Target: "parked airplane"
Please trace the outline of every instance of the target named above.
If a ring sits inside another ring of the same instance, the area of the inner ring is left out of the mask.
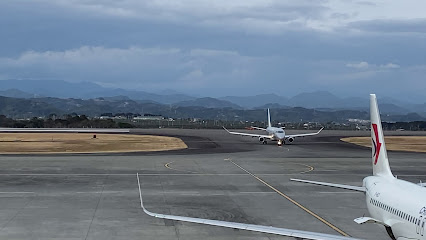
[[[367,209],[372,217],[361,217],[354,220],[357,224],[370,223],[383,224],[392,240],[411,240],[415,239],[419,240],[426,239],[424,232],[426,217],[426,203],[422,201],[426,198],[426,184],[415,184],[395,178],[392,174],[389,165],[384,139],[379,112],[375,95],[371,94],[370,99],[371,134],[372,138],[372,156],[373,176],[366,177],[363,181],[363,187],[296,179],[290,179],[293,181],[308,183],[363,192],[366,196]],[[211,225],[280,235],[306,239],[320,240],[331,239],[341,240],[346,239],[356,239],[348,237],[304,231],[257,225],[221,221],[153,213],[145,209],[142,199],[139,177],[137,174],[141,205],[144,212],[149,215],[159,218]]]
[[[314,133],[300,134],[290,135],[286,135],[284,129],[282,128],[276,127],[272,127],[271,124],[270,112],[268,108],[268,126],[265,130],[265,128],[255,127],[251,127],[254,129],[263,130],[268,132],[268,135],[254,134],[230,131],[224,127],[223,127],[228,133],[236,135],[246,136],[257,137],[262,144],[267,144],[267,139],[271,140],[272,141],[277,141],[279,147],[287,142],[292,143],[296,137],[302,137],[316,135],[320,133],[323,129],[322,127],[318,132]]]
[[[426,239],[424,234],[426,218],[426,191],[424,183],[416,184],[395,178],[390,169],[387,154],[376,97],[373,93],[370,96],[371,131],[372,145],[372,156],[373,176],[364,178],[362,187],[344,185],[304,180],[294,179],[290,180],[302,182],[340,188],[357,191],[364,192],[366,196],[367,207],[371,217],[361,217],[354,220],[357,224],[372,223],[383,225],[391,239],[400,240]]]

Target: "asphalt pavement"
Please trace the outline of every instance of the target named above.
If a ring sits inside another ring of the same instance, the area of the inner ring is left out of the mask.
[[[368,214],[363,193],[293,182],[289,178],[298,178],[354,185],[361,185],[363,178],[371,174],[370,149],[338,141],[342,136],[369,136],[369,132],[324,131],[318,136],[297,139],[293,144],[280,147],[273,143],[263,145],[255,138],[229,135],[223,130],[151,129],[147,130],[131,130],[131,134],[153,134],[179,137],[188,145],[188,149],[155,153],[50,155],[0,155],[0,239],[294,239],[273,235],[158,219],[146,215],[140,207],[136,173],[140,174],[141,185],[146,208],[152,212],[288,228],[340,235],[344,234],[363,239],[389,239],[384,228],[375,224],[357,225],[352,219]],[[425,153],[389,152],[390,164],[393,172],[398,178],[416,182],[426,180]],[[409,133],[385,132],[385,135],[403,134],[408,135],[425,133]]]

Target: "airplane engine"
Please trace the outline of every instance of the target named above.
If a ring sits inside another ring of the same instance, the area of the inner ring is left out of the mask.
[[[294,138],[289,138],[286,140],[290,143],[292,143],[294,140]]]
[[[264,141],[264,138],[263,137],[259,137],[259,141],[262,142]]]

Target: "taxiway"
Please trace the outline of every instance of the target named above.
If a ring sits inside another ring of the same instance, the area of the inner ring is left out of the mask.
[[[338,235],[342,234],[365,239],[389,239],[384,228],[377,225],[357,225],[353,219],[367,214],[364,195],[356,192],[291,182],[290,177],[355,185],[361,185],[363,177],[371,175],[370,149],[340,142],[339,138],[345,136],[368,136],[370,132],[355,132],[325,131],[314,137],[299,139],[292,144],[278,147],[274,144],[262,145],[256,139],[231,136],[222,130],[187,130],[153,129],[130,131],[135,134],[171,135],[181,138],[188,145],[189,149],[156,153],[50,155],[0,155],[0,239],[293,239],[273,235],[158,219],[145,215],[140,207],[136,176],[139,171],[145,204],[148,210],[161,213],[213,219],[313,231]],[[425,153],[388,152],[392,171],[400,178],[415,182],[426,179]]]

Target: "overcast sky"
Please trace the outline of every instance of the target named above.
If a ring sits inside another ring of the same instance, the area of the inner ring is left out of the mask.
[[[426,83],[426,1],[422,0],[311,0],[231,0],[148,0],[1,0],[0,5],[0,79],[59,79],[73,82],[88,81],[107,86],[158,92],[167,89],[185,93],[207,96],[248,95],[271,93],[286,96],[293,96],[301,92],[327,90],[339,96],[361,96],[372,92],[393,97],[425,101]]]

